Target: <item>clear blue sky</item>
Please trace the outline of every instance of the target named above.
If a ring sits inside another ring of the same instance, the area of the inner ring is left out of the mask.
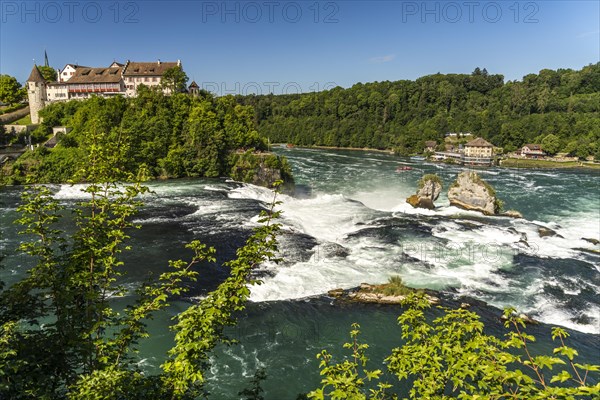
[[[274,93],[319,90],[332,85],[348,87],[358,82],[411,79],[434,73],[470,73],[477,66],[505,75],[505,80],[515,80],[544,68],[579,68],[600,60],[600,1],[447,1],[433,2],[411,1],[301,1],[269,0],[247,1],[142,1],[86,0],[28,2],[0,0],[0,73],[12,75],[22,82],[26,80],[33,63],[43,64],[44,50],[48,52],[51,67],[62,68],[67,62],[91,66],[106,66],[114,61],[173,61],[181,59],[188,76],[204,87],[217,93],[246,92]]]

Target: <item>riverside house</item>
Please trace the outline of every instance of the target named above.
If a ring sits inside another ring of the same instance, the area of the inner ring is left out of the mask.
[[[492,165],[494,153],[494,146],[482,138],[477,138],[465,144],[464,149],[463,163],[469,165],[485,165],[487,166]]]
[[[536,144],[525,144],[521,149],[520,155],[523,157],[536,159],[544,157],[546,155],[541,146],[542,145]]]
[[[424,152],[428,152],[432,153],[435,152],[437,144],[437,142],[435,141],[425,141],[425,147]]]
[[[457,146],[450,144],[446,144],[444,152],[436,151],[432,158],[434,160],[440,161],[452,159],[455,163],[464,165],[485,166],[489,166],[493,165],[494,157],[494,147],[492,144],[481,138],[477,138],[470,141],[464,145],[460,144]]]

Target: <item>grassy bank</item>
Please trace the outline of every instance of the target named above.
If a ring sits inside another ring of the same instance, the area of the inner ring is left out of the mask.
[[[500,161],[500,166],[514,168],[555,168],[559,169],[568,168],[581,168],[600,169],[600,163],[573,161],[562,162],[547,160],[525,159],[508,158]]]
[[[15,125],[25,125],[25,126],[33,124],[32,123],[31,116],[32,115],[28,114],[27,115],[12,123]]]

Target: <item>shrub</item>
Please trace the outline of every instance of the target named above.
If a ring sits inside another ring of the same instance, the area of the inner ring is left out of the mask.
[[[401,277],[397,275],[389,277],[387,285],[386,283],[381,290],[381,294],[382,293],[387,296],[404,296],[409,294],[413,292],[414,290],[404,285],[403,281]]]
[[[420,179],[418,184],[419,188],[419,189],[423,188],[426,182],[428,181],[432,181],[439,184],[443,187],[443,183],[440,177],[436,174],[426,174]]]

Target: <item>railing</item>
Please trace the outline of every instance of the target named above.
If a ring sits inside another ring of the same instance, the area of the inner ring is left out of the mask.
[[[119,84],[108,84],[102,83],[100,84],[77,84],[68,86],[68,91],[71,93],[89,93],[110,92],[120,92],[121,88]]]

